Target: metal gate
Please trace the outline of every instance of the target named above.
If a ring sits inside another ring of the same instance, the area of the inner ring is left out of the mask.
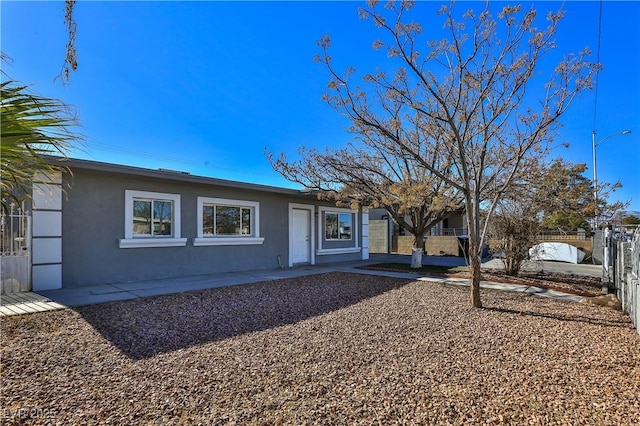
[[[28,211],[24,210],[24,205],[19,206],[14,203],[7,203],[8,207],[6,212],[3,208],[0,214],[0,275],[1,281],[0,290],[1,294],[29,291],[31,290],[31,218]]]

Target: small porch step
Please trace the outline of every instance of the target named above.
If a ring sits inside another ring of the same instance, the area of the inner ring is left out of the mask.
[[[33,292],[18,292],[14,293],[0,294],[0,317],[7,316],[21,315],[62,309],[66,308],[66,306],[55,302],[46,297]]]

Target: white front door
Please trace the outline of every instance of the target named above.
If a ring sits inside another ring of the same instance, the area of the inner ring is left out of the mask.
[[[311,263],[311,211],[307,209],[300,209],[294,208],[292,211],[292,224],[291,228],[292,236],[292,264],[305,263]]]

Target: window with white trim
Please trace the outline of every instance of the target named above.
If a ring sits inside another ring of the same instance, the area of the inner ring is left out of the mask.
[[[262,244],[265,239],[260,237],[259,226],[259,203],[251,201],[198,197],[198,236],[194,241],[194,246],[213,245],[227,245]]]
[[[205,204],[202,209],[203,219],[203,236],[252,236],[252,227],[251,225],[254,214],[253,208],[249,207],[219,205]]]
[[[144,191],[125,190],[125,238],[120,240],[119,244],[120,248],[161,247],[186,246],[186,238],[181,238],[180,217],[180,195],[176,194],[160,193]]]
[[[327,241],[334,240],[352,240],[352,213],[325,212],[325,238]]]
[[[133,203],[133,237],[172,237],[173,205],[173,201],[169,200],[140,198],[134,198]]]
[[[326,255],[344,254],[361,252],[359,232],[358,211],[345,208],[329,207],[319,207],[320,226],[318,228],[318,247],[316,254],[321,256]]]

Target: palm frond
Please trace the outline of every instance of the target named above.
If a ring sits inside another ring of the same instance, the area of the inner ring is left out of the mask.
[[[2,208],[6,207],[5,200],[16,200],[18,192],[28,197],[30,192],[28,188],[34,175],[39,172],[52,172],[60,170],[59,166],[52,165],[47,160],[47,156],[67,157],[70,150],[82,140],[81,136],[71,130],[78,125],[78,121],[68,106],[61,101],[40,96],[31,92],[27,86],[10,80],[0,83],[0,186],[2,194]]]

